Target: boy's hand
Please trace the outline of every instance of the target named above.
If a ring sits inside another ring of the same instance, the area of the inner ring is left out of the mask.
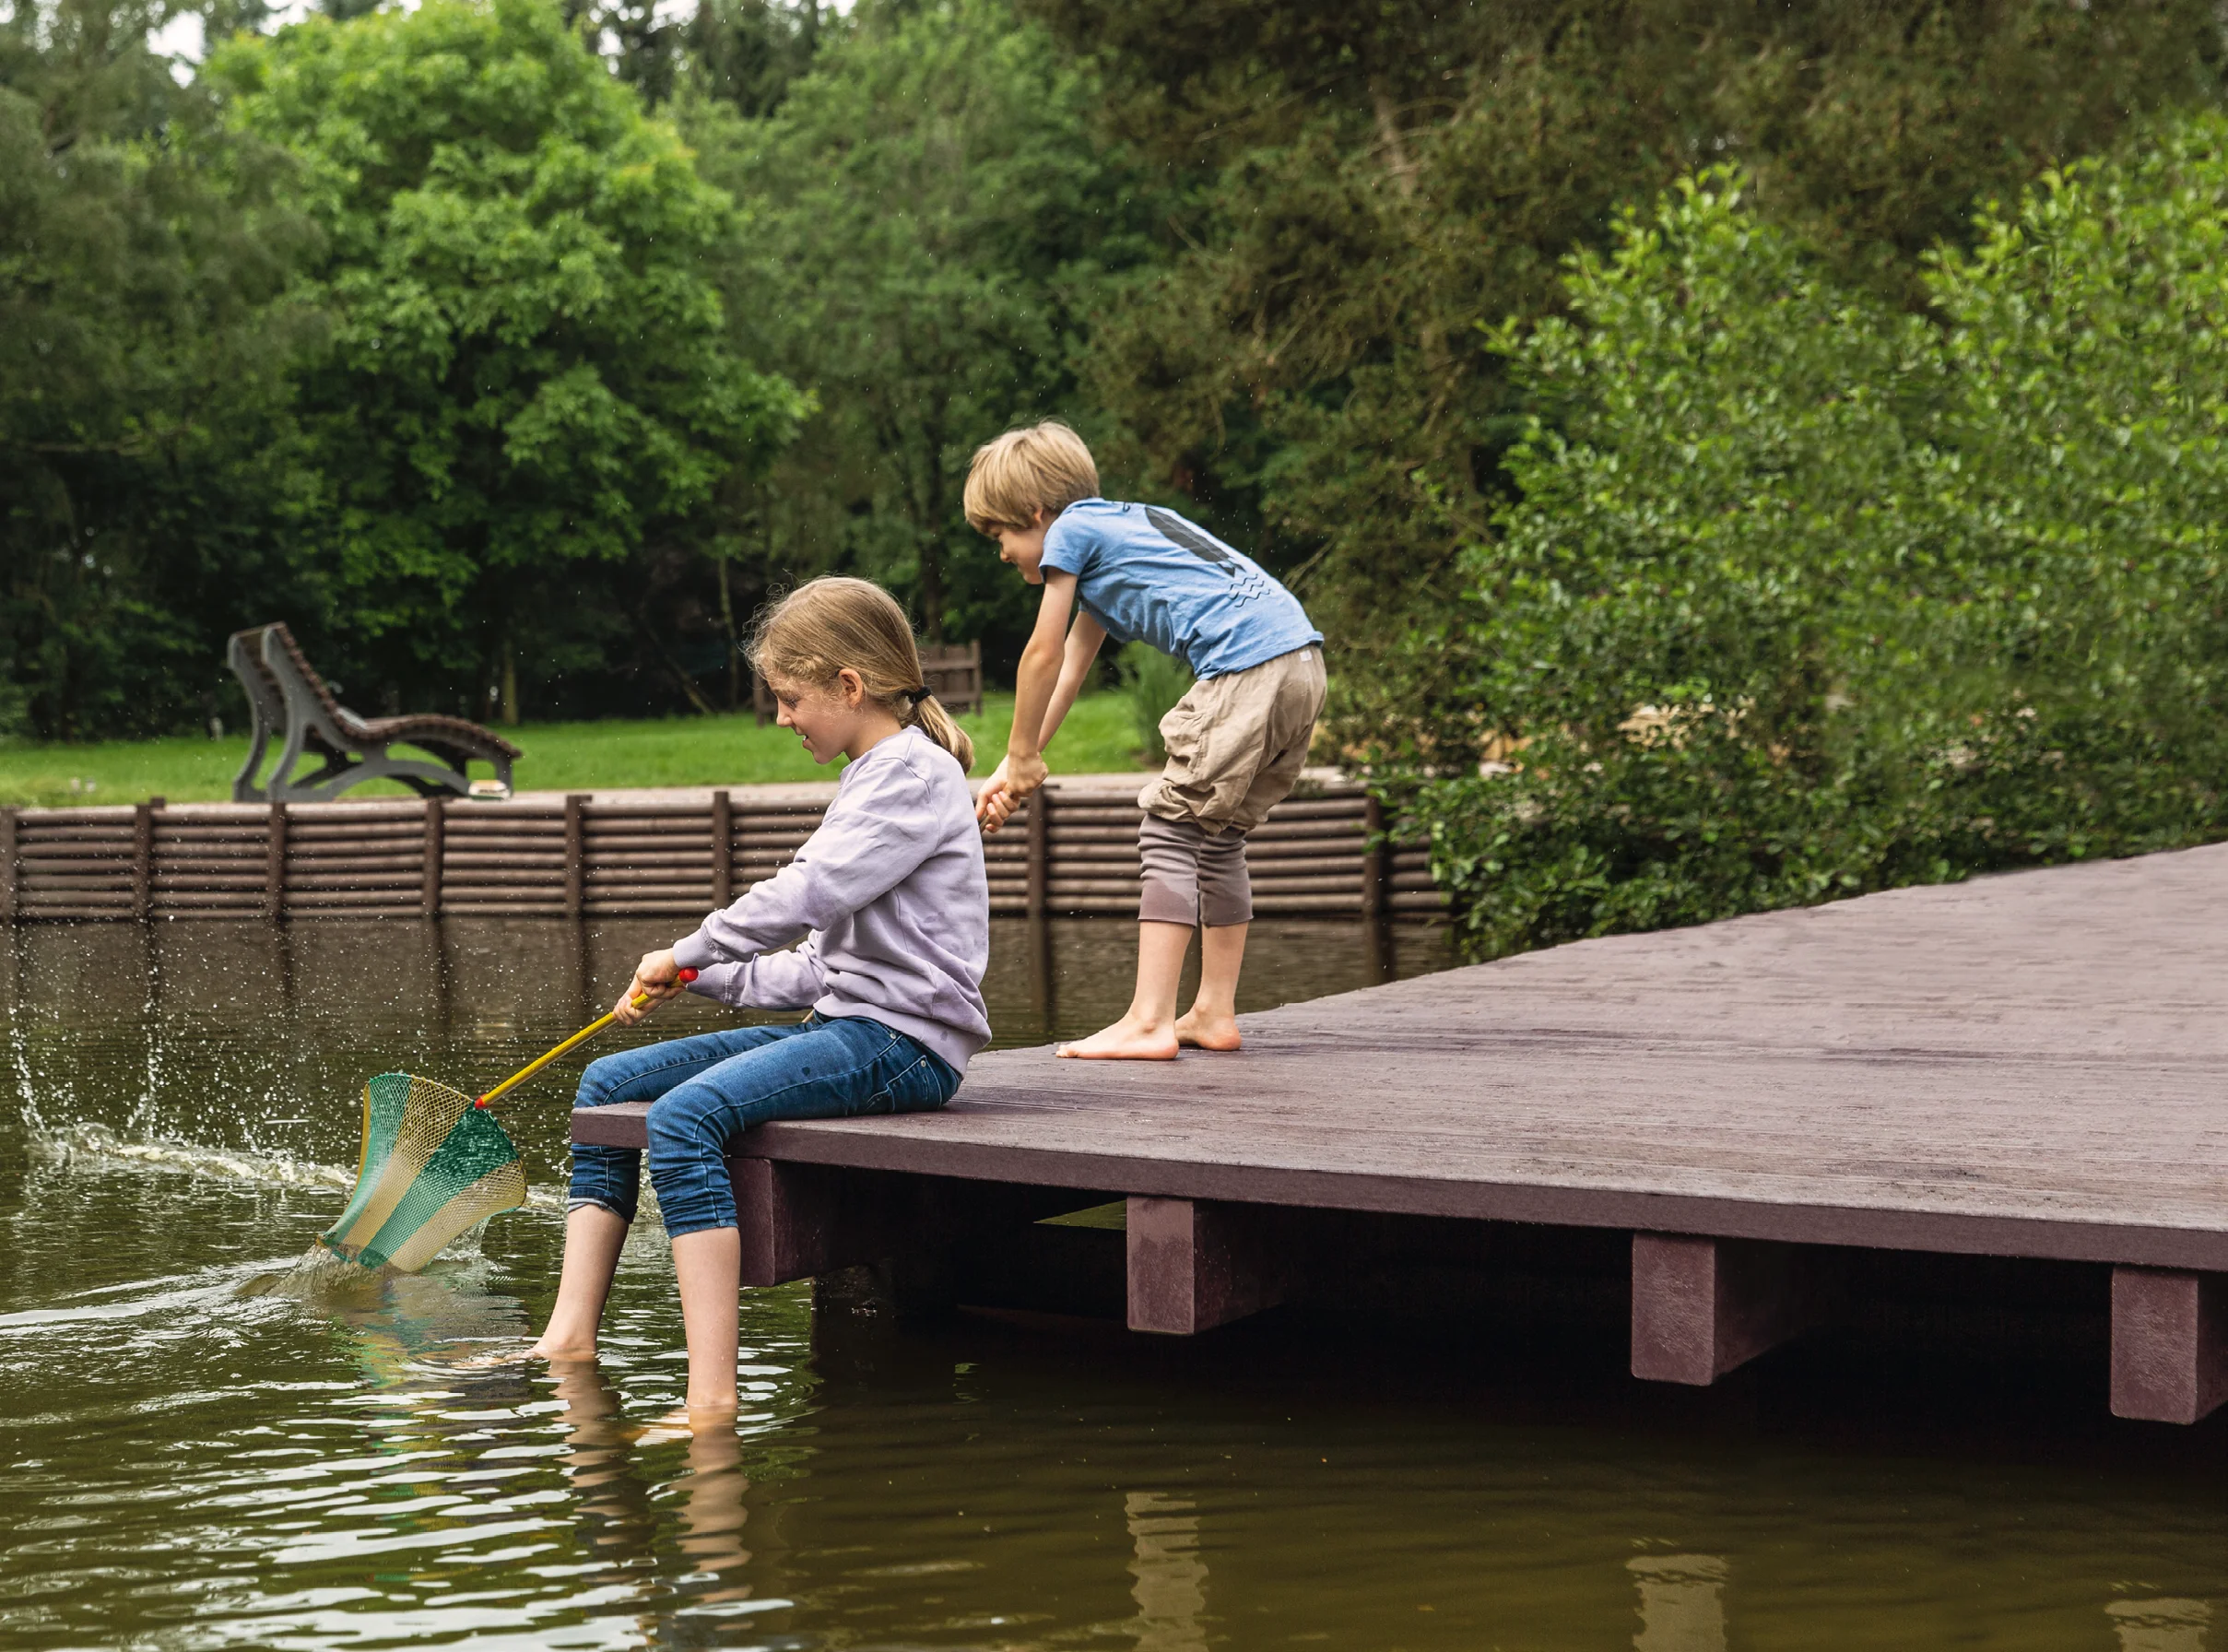
[[[630,1027],[642,1020],[660,1003],[684,991],[674,952],[669,949],[646,953],[638,965],[632,981],[615,1005],[613,1013],[619,1024]],[[633,1001],[638,996],[646,997],[649,1002],[638,1009]]]
[[[1018,762],[1011,752],[996,769],[978,797],[977,817],[985,833],[994,833],[1009,819],[1025,798],[1043,785],[1050,772],[1041,757],[1024,756]]]

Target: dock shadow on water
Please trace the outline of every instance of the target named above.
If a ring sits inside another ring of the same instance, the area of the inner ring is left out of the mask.
[[[9,1093],[0,1134],[0,1646],[539,1646],[1640,1648],[1644,1652],[1950,1646],[2228,1652],[2228,1429],[2153,1429],[2103,1418],[2095,1326],[2053,1320],[2044,1337],[1851,1336],[1797,1344],[1703,1392],[1631,1383],[1615,1293],[1499,1306],[1461,1295],[1273,1314],[1194,1340],[1138,1339],[1112,1323],[981,1314],[901,1327],[864,1283],[751,1292],[744,1304],[743,1410],[734,1432],[690,1438],[656,1425],[679,1399],[686,1367],[669,1266],[652,1223],[629,1242],[595,1368],[504,1363],[548,1306],[561,1247],[566,1084],[531,1086],[506,1113],[536,1196],[414,1277],[301,1264],[353,1183],[362,1078],[398,1067],[475,1089],[607,1008],[638,952],[671,938],[658,926],[452,923],[19,929],[2,942]],[[1090,1031],[1126,998],[1134,932],[1123,924],[999,925],[992,1012],[1005,1044]],[[1257,926],[1247,1008],[1323,996],[1448,962],[1432,931],[1274,921]],[[708,1026],[718,1012],[692,1001],[658,1019],[648,1037]],[[1102,1222],[1078,1242],[1121,1245]]]

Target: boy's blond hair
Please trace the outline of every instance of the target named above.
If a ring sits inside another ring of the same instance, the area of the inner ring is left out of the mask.
[[[1055,517],[1071,502],[1098,496],[1100,484],[1095,464],[1087,446],[1072,429],[1061,421],[1050,419],[1008,431],[976,449],[963,495],[963,511],[970,524],[986,536],[1000,527],[1024,529],[1033,526],[1039,509]]]

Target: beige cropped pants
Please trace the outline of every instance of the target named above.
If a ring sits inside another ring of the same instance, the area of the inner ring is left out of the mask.
[[[1311,645],[1240,672],[1202,679],[1161,719],[1160,728],[1168,749],[1167,767],[1138,796],[1145,813],[1139,838],[1142,882],[1139,920],[1219,926],[1249,922],[1253,914],[1244,835],[1291,791],[1304,764],[1326,689],[1322,649]]]

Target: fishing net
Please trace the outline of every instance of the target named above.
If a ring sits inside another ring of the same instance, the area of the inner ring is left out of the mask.
[[[519,1153],[494,1116],[465,1094],[431,1080],[402,1073],[375,1075],[366,1085],[362,1154],[355,1191],[338,1221],[320,1237],[333,1251],[370,1269],[385,1266],[415,1273],[454,1239],[492,1214],[524,1205],[527,1191]]]

